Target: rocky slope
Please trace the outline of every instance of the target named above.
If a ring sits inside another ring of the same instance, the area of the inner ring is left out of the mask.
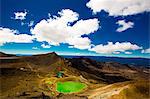
[[[13,57],[17,55],[3,53],[4,52],[0,52],[0,57]]]
[[[92,78],[98,79],[103,81],[109,83],[119,82],[126,81],[134,79],[148,79],[149,75],[149,69],[145,68],[142,68],[142,69],[139,67],[131,66],[126,64],[122,64],[114,62],[97,62],[93,60],[86,58],[71,58],[73,59],[69,59],[68,63],[70,63],[70,67],[71,66],[81,71],[83,71],[87,73],[92,76]]]
[[[99,85],[104,84],[108,85],[108,87],[103,87],[112,92],[109,88],[109,86],[115,86],[112,84],[120,82],[119,86],[114,88],[115,89],[119,90],[118,92],[122,91],[121,87],[125,85],[121,83],[128,82],[138,80],[148,80],[149,78],[149,68],[141,68],[119,63],[113,62],[99,62],[86,58],[78,58],[66,59],[59,56],[54,52],[50,53],[38,55],[28,56],[17,56],[9,54],[1,53],[0,54],[1,55],[0,60],[0,74],[1,72],[0,79],[0,98],[3,99],[22,98],[20,99],[29,98],[37,98],[48,97],[45,99],[54,98],[67,99],[67,97],[74,97],[74,99],[82,98],[84,99],[88,97],[87,94],[91,97],[100,97],[98,93],[103,93],[103,95],[108,94],[103,92],[96,93],[96,90],[103,90],[99,87],[95,87],[97,86],[101,86]],[[89,89],[84,93],[79,95],[80,94],[71,94],[67,95],[61,94],[53,96],[52,94],[52,96],[46,91],[47,87],[45,88],[46,87],[41,88],[40,86],[43,79],[55,77],[58,71],[58,67],[61,67],[64,72],[64,78],[67,77],[80,78],[81,80],[89,85]],[[113,92],[113,96],[114,94],[116,92]]]
[[[10,70],[10,68],[17,69],[28,70],[35,71],[48,72],[54,69],[55,67],[50,66],[56,63],[58,63],[59,66],[59,61],[60,63],[63,59],[54,52],[51,53],[43,54],[39,55],[27,56],[9,57],[0,57],[0,65],[1,63],[0,67],[1,69],[5,68],[9,68]],[[6,54],[2,55],[3,56]]]

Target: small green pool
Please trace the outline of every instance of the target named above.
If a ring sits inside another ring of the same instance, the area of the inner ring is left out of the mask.
[[[63,93],[70,93],[79,92],[83,90],[83,89],[87,87],[87,85],[83,83],[70,81],[65,81],[67,82],[57,82],[57,91]]]

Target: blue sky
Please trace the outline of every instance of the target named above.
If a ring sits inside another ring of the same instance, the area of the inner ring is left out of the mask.
[[[1,0],[0,34],[0,50],[7,53],[24,54],[32,54],[45,53],[54,51],[59,54],[64,55],[88,55],[107,56],[130,57],[149,57],[150,50],[149,45],[149,26],[150,2],[147,0],[126,0],[118,2],[117,0],[112,1],[108,2],[108,0],[97,0],[96,2],[93,0],[31,0]],[[110,4],[113,2],[114,6]]]

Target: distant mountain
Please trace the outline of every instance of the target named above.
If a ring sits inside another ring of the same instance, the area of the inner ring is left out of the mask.
[[[0,57],[13,57],[17,55],[12,54],[8,54],[1,52],[0,53]]]
[[[81,58],[79,57],[89,58],[93,60],[95,60],[99,62],[117,62],[122,64],[126,64],[135,66],[139,66],[150,67],[150,59],[148,58],[127,58],[123,57],[125,58],[121,57],[112,57],[98,56],[63,56],[61,57],[68,58]]]
[[[121,64],[116,62],[98,62],[94,60],[92,60],[88,58],[84,58],[80,57],[82,58],[74,58],[68,59],[71,65],[69,65],[81,71],[86,72],[88,76],[92,76],[92,78],[98,79],[103,81],[105,82],[112,83],[117,82],[124,81],[132,79],[147,79],[149,75],[149,69],[142,67],[138,67],[125,64]]]

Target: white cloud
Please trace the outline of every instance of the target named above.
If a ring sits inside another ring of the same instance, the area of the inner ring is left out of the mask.
[[[34,25],[34,21],[30,21],[28,24],[29,27],[32,27]]]
[[[123,52],[126,54],[132,54],[132,52]]]
[[[51,14],[49,12],[48,15],[49,19],[51,16]]]
[[[29,21],[31,22],[21,22],[22,27],[23,25],[27,25],[28,27],[32,27],[34,25],[34,21]]]
[[[110,54],[115,53],[116,55],[116,51],[118,55],[119,53],[120,52],[124,52],[128,50],[135,50],[142,49],[142,47],[139,47],[139,46],[135,44],[131,44],[130,42],[123,42],[121,43],[117,42],[113,44],[112,42],[108,42],[108,44],[106,45],[102,45],[104,44],[97,45],[94,47],[88,50],[93,51],[95,51],[97,53]]]
[[[120,52],[115,52],[117,51],[113,52],[113,54],[120,54]]]
[[[100,12],[103,10],[109,13],[110,16],[123,16],[132,15],[144,12],[149,12],[150,10],[150,0],[91,0],[85,5],[89,8],[93,10],[92,11],[95,13]]]
[[[33,37],[29,35],[25,34],[18,34],[20,33],[16,30],[12,30],[8,28],[4,28],[0,27],[0,46],[4,45],[3,44],[12,42],[17,43],[31,43],[33,39]]]
[[[68,48],[75,48],[72,46],[68,46]]]
[[[34,28],[31,30],[32,34],[34,34],[37,39],[37,41],[41,42],[45,41],[49,43],[51,45],[58,46],[62,43],[66,43],[75,48],[82,49],[87,49],[91,47],[91,40],[87,37],[80,37],[83,35],[88,35],[97,31],[99,27],[99,23],[98,19],[94,18],[95,19],[79,20],[78,21],[79,15],[79,14],[69,9],[65,9],[60,12],[58,12],[59,16],[52,16],[48,18],[50,19],[44,19],[40,21],[40,22],[36,24]],[[73,25],[69,25],[74,22],[75,24]]]
[[[22,20],[27,19],[25,18],[27,14],[27,12],[25,11],[23,12],[14,12],[15,16],[14,20],[15,19]]]
[[[21,26],[26,25],[26,23],[22,22],[21,21]]]
[[[52,46],[43,44],[40,46],[43,48],[50,48]]]
[[[36,47],[32,47],[32,49],[33,49],[35,50],[40,48]]]
[[[150,53],[150,48],[147,49],[143,50],[142,49],[141,53]]]
[[[118,20],[120,21],[116,22],[120,27],[115,31],[120,32],[122,32],[130,28],[133,28],[134,23],[132,22],[125,22],[125,20]]]

